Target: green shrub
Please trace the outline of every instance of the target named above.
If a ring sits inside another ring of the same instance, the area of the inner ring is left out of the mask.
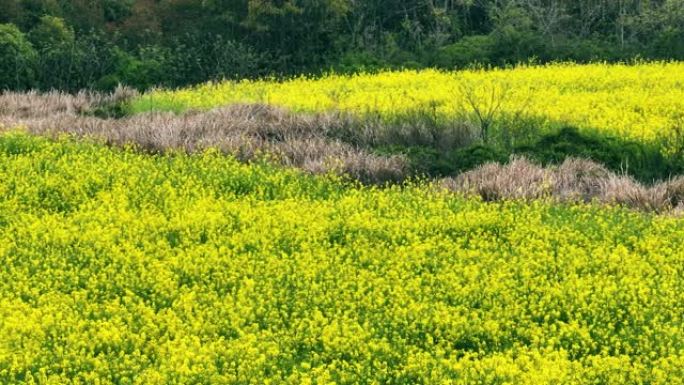
[[[75,35],[73,30],[65,24],[64,20],[60,18],[51,16],[42,16],[39,22],[29,33],[28,38],[35,48],[41,51],[51,50],[65,44],[73,44],[75,40]]]
[[[656,144],[645,144],[613,137],[609,137],[580,133],[575,127],[564,127],[557,132],[544,136],[537,142],[529,145],[519,146],[514,149],[514,153],[523,154],[544,164],[555,164],[560,163],[568,157],[577,157],[590,159],[603,164],[612,171],[626,173],[642,181],[649,182],[655,180],[667,179],[673,174],[682,172],[684,164],[681,159],[665,157]]]
[[[180,86],[199,83],[209,80],[240,79],[252,76],[264,75],[263,71],[268,61],[264,55],[255,51],[247,45],[215,34],[189,34],[178,39],[173,43],[166,69],[165,77],[173,86]]]
[[[427,146],[387,146],[376,149],[376,153],[383,155],[396,155],[400,154],[407,157],[411,166],[413,172],[417,175],[422,175],[430,177],[437,177],[452,176],[462,172],[470,170],[485,163],[494,162],[505,163],[509,157],[509,153],[495,146],[477,144],[466,147],[446,151]]]
[[[467,36],[455,43],[444,47],[437,53],[433,64],[442,68],[453,68],[464,67],[476,63],[489,63],[493,54],[494,42],[490,36],[486,35],[476,35],[474,36]]]
[[[661,148],[655,144],[647,144],[616,138],[580,132],[574,127],[566,126],[555,132],[541,137],[529,143],[506,148],[495,144],[474,144],[466,147],[449,150],[442,150],[428,146],[387,146],[376,149],[377,154],[401,154],[407,157],[415,173],[432,177],[452,176],[490,162],[506,163],[512,155],[524,156],[544,165],[560,164],[569,157],[589,159],[604,165],[613,172],[628,174],[640,181],[649,183],[658,180],[664,180],[670,177],[684,172],[684,160],[677,156],[668,157],[661,152]]]
[[[79,54],[74,31],[60,18],[49,16],[42,16],[38,24],[28,33],[28,38],[36,49],[38,54],[36,60],[36,78],[38,87],[44,89],[51,89],[74,90],[80,75],[75,69]]]
[[[137,89],[142,90],[148,89],[155,86],[167,86],[172,85],[167,80],[170,62],[170,50],[157,46],[147,46],[139,48],[136,54],[131,54],[122,50],[116,50],[120,63],[117,73],[117,78],[118,82]]]
[[[486,163],[493,162],[497,162],[502,163],[507,161],[509,157],[507,153],[496,146],[479,144],[477,144],[461,149],[454,150],[450,155],[456,165],[455,171],[461,172],[469,170]]]
[[[105,20],[108,22],[114,22],[119,21],[124,19],[132,14],[132,9],[134,4],[134,0],[103,0],[103,9]]]
[[[114,89],[119,84],[120,80],[118,73],[122,65],[122,58],[121,51],[104,32],[93,30],[80,36],[77,40],[73,52],[73,74],[69,89],[73,90],[85,88],[92,88],[107,91]]]
[[[679,60],[684,58],[684,28],[667,27],[664,31],[659,34],[652,44],[653,56],[664,58],[675,58]]]
[[[19,90],[31,88],[34,84],[34,78],[35,74],[34,69],[37,54],[35,50],[24,34],[14,24],[0,24],[0,90],[7,89],[12,89]]]

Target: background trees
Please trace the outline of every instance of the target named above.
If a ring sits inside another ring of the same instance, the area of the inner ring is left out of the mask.
[[[25,89],[34,85],[35,75],[33,70],[37,54],[35,50],[28,41],[25,36],[17,27],[12,24],[2,24],[0,27],[0,88],[9,89]]]
[[[19,89],[32,87],[74,90],[82,88],[110,88],[121,82],[143,89],[154,85],[179,86],[213,79],[254,77],[267,75],[284,76],[333,70],[348,71],[379,68],[434,66],[453,69],[476,63],[487,65],[504,65],[533,59],[540,62],[555,60],[626,60],[636,57],[658,59],[684,59],[684,0],[204,0],[0,0],[0,42],[1,88]]]

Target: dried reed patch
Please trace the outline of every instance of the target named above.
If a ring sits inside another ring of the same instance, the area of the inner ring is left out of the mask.
[[[109,95],[82,93],[71,95],[55,92],[43,94],[32,92],[23,94],[7,93],[0,96],[0,127],[10,128],[21,127],[34,134],[53,136],[67,133],[80,137],[94,137],[115,145],[134,144],[146,150],[160,152],[172,149],[197,152],[214,146],[243,160],[251,160],[269,153],[285,165],[297,167],[313,173],[335,173],[344,174],[368,183],[379,183],[402,180],[409,175],[408,163],[403,156],[379,156],[334,137],[343,132],[352,131],[345,127],[353,122],[334,114],[308,115],[293,114],[284,109],[260,104],[236,104],[204,112],[191,112],[181,115],[168,112],[151,112],[118,119],[91,116],[89,112],[128,97],[124,89]]]
[[[596,201],[607,204],[618,204],[646,211],[661,212],[684,209],[684,176],[646,186],[628,176],[615,174],[595,162],[583,159],[569,158],[557,166],[543,167],[524,158],[512,158],[508,164],[490,163],[481,166],[452,178],[446,178],[440,181],[440,185],[451,191],[477,195],[486,200],[520,199],[524,200],[549,199],[561,202],[587,202]]]

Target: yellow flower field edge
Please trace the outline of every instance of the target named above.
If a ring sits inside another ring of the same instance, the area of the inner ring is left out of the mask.
[[[353,186],[325,176],[314,177],[264,163],[244,164],[218,153],[150,155],[65,139],[57,141],[15,133],[0,135],[0,384],[679,384],[684,376],[684,271],[684,221],[673,217],[640,213],[616,207],[513,202],[488,203],[443,192],[426,185],[397,186],[385,189]]]
[[[545,126],[537,119],[521,118],[517,121],[506,115],[496,117],[507,121],[490,125],[488,140],[483,140],[478,125],[462,117],[452,120],[441,121],[430,111],[395,117],[386,122],[381,116],[355,116],[342,112],[305,113],[292,111],[288,108],[260,103],[235,103],[205,111],[189,111],[179,114],[155,111],[127,116],[121,116],[136,94],[122,87],[112,94],[96,94],[82,93],[71,95],[58,92],[0,93],[0,126],[21,127],[32,133],[47,135],[62,133],[103,138],[110,144],[134,143],[147,150],[160,151],[180,149],[196,152],[209,147],[216,147],[242,160],[249,159],[260,153],[266,153],[279,159],[283,164],[318,173],[336,170],[366,183],[396,182],[410,177],[423,176],[434,178],[457,175],[488,162],[507,163],[511,155],[527,157],[543,165],[558,165],[568,158],[586,158],[601,164],[614,173],[624,173],[647,185],[664,181],[684,173],[684,137],[679,139],[674,129],[670,138],[654,142],[648,142],[601,133],[592,129],[561,125],[555,129]]]
[[[454,72],[444,72],[435,70],[387,72],[377,74],[331,75],[316,79],[301,77],[282,82],[268,80],[214,83],[178,90],[159,90],[145,95],[132,102],[131,111],[205,109],[235,103],[256,102],[284,106],[296,111],[315,112],[337,110],[363,115],[379,115],[388,119],[424,112],[435,115],[438,119],[447,120],[473,114],[477,108],[483,116],[494,109],[493,118],[508,119],[505,125],[511,125],[511,117],[534,118],[536,131],[561,123],[598,131],[604,134],[651,142],[684,141],[684,62],[656,62],[632,65],[622,64],[553,64],[542,66],[521,66],[511,69],[473,70]]]

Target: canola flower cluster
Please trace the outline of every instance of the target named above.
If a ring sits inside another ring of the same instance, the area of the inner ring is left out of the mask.
[[[350,185],[333,177],[315,177],[261,163],[246,165],[211,150],[199,155],[146,155],[127,149],[112,149],[91,142],[55,141],[14,132],[0,136],[0,384],[664,384],[684,383],[684,219],[640,213],[616,207],[505,202],[489,203],[448,194],[430,185],[397,186],[383,189]]]
[[[433,114],[442,120],[471,115],[477,109],[484,113],[494,110],[498,113],[493,117],[522,116],[536,119],[536,128],[554,127],[560,124],[570,124],[581,128],[642,141],[684,140],[684,62],[659,62],[632,65],[620,64],[553,64],[542,66],[523,66],[511,69],[473,70],[445,72],[435,70],[387,72],[377,74],[331,75],[316,79],[301,77],[282,82],[268,80],[209,83],[186,89],[174,90],[160,90],[147,94],[132,103],[132,111],[203,109],[236,103],[265,103],[288,107],[294,111],[317,112],[334,110],[392,118],[408,115],[418,112]]]

